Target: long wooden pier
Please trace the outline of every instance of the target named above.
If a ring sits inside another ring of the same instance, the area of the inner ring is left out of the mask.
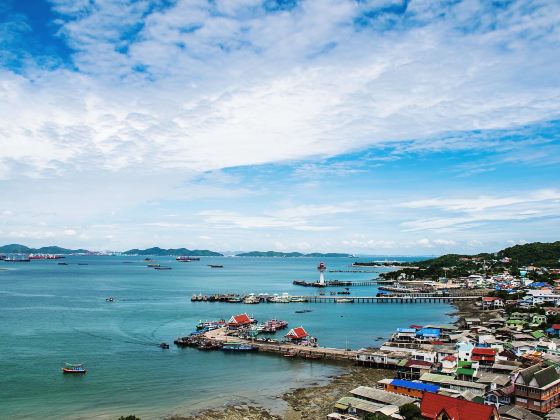
[[[347,296],[343,297],[339,296],[329,296],[313,295],[311,296],[303,296],[303,298],[312,303],[450,303],[458,301],[480,300],[480,296],[452,296],[430,295],[383,296]]]

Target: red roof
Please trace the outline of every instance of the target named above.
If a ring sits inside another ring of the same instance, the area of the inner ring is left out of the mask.
[[[488,302],[496,301],[497,300],[501,300],[501,298],[495,297],[483,297],[482,300]]]
[[[246,314],[241,314],[233,316],[232,316],[228,322],[228,324],[233,325],[243,325],[250,324],[252,321],[250,317]]]
[[[424,327],[418,325],[412,324],[414,325],[410,325],[410,328],[419,329],[420,329]]]
[[[432,341],[431,344],[434,345],[443,345],[444,343],[443,341],[439,340],[434,340],[436,341]]]
[[[302,339],[308,336],[308,334],[303,327],[298,327],[291,329],[286,336],[286,337],[294,339]]]
[[[552,327],[552,329],[556,330],[560,330],[560,324],[553,324]]]
[[[468,419],[469,420],[488,420],[495,415],[495,406],[481,404],[469,401],[433,393],[425,392],[421,402],[421,412],[422,416],[431,419],[435,419],[443,412],[447,413],[448,417],[458,420]]]
[[[497,350],[492,348],[486,348],[476,347],[472,349],[471,353],[472,355],[491,356],[495,356],[497,352]]]
[[[450,361],[456,361],[457,359],[458,358],[452,355],[449,355],[445,357],[441,360]]]
[[[409,360],[408,360],[405,366],[406,367],[416,367],[420,368],[425,367],[431,367],[432,365],[432,363],[427,361],[411,359]]]

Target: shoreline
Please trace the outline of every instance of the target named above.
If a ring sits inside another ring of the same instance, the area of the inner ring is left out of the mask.
[[[349,391],[361,385],[376,387],[377,381],[393,375],[393,371],[383,369],[366,367],[349,364],[345,372],[339,375],[331,377],[327,384],[319,386],[299,387],[280,395],[279,398],[287,404],[287,410],[281,414],[273,413],[269,408],[258,405],[246,404],[233,404],[220,408],[203,410],[193,415],[187,416],[169,416],[164,418],[168,420],[219,420],[223,419],[232,420],[309,420],[319,418],[324,418],[333,411],[336,401],[342,397],[348,395]],[[457,318],[453,323],[457,325],[465,318],[475,316],[480,317],[481,313],[472,301],[459,301],[450,303],[454,310],[446,315]]]

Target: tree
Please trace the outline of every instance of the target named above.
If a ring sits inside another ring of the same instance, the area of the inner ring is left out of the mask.
[[[390,420],[390,417],[387,416],[381,413],[368,413],[362,418],[365,420]]]
[[[126,416],[120,416],[118,420],[141,420],[140,418],[134,415],[130,415]]]
[[[404,405],[400,407],[399,412],[400,415],[406,420],[420,420],[422,417],[420,408],[416,405],[412,403],[409,403]]]

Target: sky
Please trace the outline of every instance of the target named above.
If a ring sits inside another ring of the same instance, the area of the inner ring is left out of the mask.
[[[426,255],[496,251],[512,244],[560,240],[560,2],[545,0],[310,0],[0,0],[0,242],[118,250],[155,246],[226,250],[328,251],[388,255]]]

